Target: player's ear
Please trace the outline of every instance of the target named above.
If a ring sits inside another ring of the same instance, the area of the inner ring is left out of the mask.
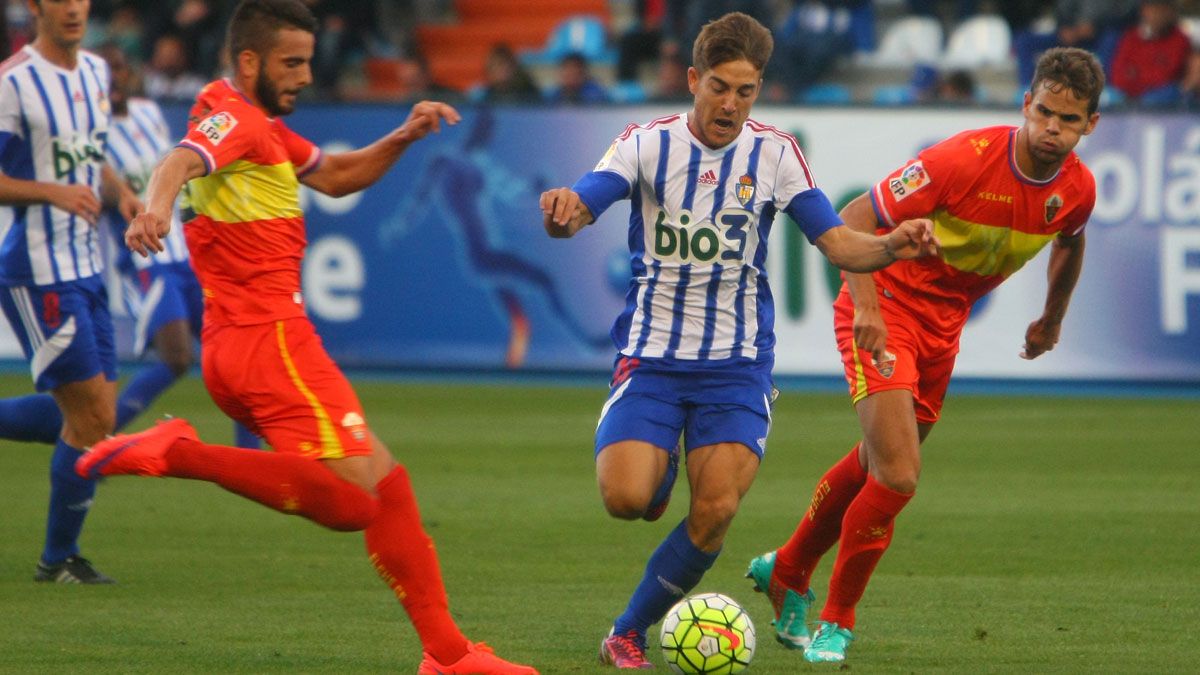
[[[699,71],[694,66],[690,66],[688,69],[687,75],[689,91],[694,95],[698,92],[698,84],[700,77]]]
[[[1090,115],[1086,125],[1081,135],[1089,135],[1095,128],[1100,118],[1100,112],[1095,112]]]
[[[243,77],[255,77],[259,71],[261,63],[261,58],[259,54],[253,50],[249,49],[244,49],[238,54],[236,64],[237,73]]]

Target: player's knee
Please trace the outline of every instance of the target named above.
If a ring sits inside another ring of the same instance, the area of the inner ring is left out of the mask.
[[[878,483],[892,491],[904,494],[914,494],[917,488],[919,476],[919,472],[912,470],[898,470],[894,469],[890,471],[882,471],[874,477]]]
[[[736,514],[740,499],[735,495],[720,495],[716,496],[693,498],[688,519],[700,534],[702,539],[709,539],[726,530]]]
[[[106,406],[98,402],[70,411],[65,420],[65,426],[78,438],[89,444],[100,440],[114,431],[116,417],[116,410],[110,405]]]
[[[634,520],[643,516],[648,508],[651,496],[637,494],[633,491],[626,488],[612,488],[601,485],[601,491],[602,499],[606,510],[612,517],[627,520]]]
[[[352,489],[346,489],[335,499],[326,504],[319,514],[314,514],[313,519],[320,524],[333,530],[350,532],[364,530],[377,516],[380,508],[379,501],[365,491],[356,487]]]

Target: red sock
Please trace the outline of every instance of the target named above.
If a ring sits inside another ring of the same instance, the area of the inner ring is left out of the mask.
[[[892,539],[895,518],[914,495],[894,491],[877,482],[872,476],[868,478],[860,493],[851,503],[844,516],[838,553],[830,583],[829,596],[820,616],[822,621],[837,623],[841,627],[852,629],[855,623],[855,606],[861,598],[873,571]]]
[[[843,517],[847,508],[862,488],[868,476],[858,460],[860,442],[842,459],[830,468],[817,484],[809,507],[790,539],[777,551],[774,574],[786,587],[796,589],[802,592],[809,588],[812,573],[822,556],[837,542],[841,529]]]
[[[432,539],[423,530],[415,497],[405,467],[398,466],[376,486],[380,503],[380,513],[365,531],[366,547],[376,571],[393,590],[408,614],[426,651],[442,664],[452,664],[467,653],[468,642],[457,627],[448,610],[448,601]]]
[[[377,500],[361,488],[338,477],[318,461],[292,454],[258,451],[209,444],[181,438],[166,452],[167,476],[211,481],[230,491],[284,513],[301,515],[328,528],[345,531],[363,530],[374,518],[379,508]]]

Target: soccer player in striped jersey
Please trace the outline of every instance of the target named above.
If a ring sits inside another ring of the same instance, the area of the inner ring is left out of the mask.
[[[943,247],[941,257],[901,263],[873,274],[849,274],[835,304],[835,334],[864,438],[822,477],[795,533],[781,548],[752,560],[747,574],[773,603],[778,639],[812,662],[842,662],[853,637],[857,605],[877,564],[892,539],[895,518],[914,495],[920,470],[920,446],[938,419],[964,327],[973,303],[1050,245],[1047,295],[1042,315],[1028,326],[1021,358],[1032,359],[1054,348],[1082,264],[1085,226],[1096,200],[1095,178],[1073,151],[1080,139],[1095,129],[1104,79],[1102,67],[1093,55],[1081,49],[1055,48],[1042,55],[1023,105],[1023,127],[1001,126],[961,132],[927,149],[842,210],[846,223],[864,232],[887,229],[903,218],[931,217]],[[815,599],[809,584],[817,562],[836,542],[839,546],[827,598],[811,637],[805,613]]]
[[[773,396],[773,306],[765,267],[768,237],[776,212],[785,211],[833,263],[864,272],[937,250],[928,220],[905,221],[884,235],[864,234],[843,226],[827,198],[817,187],[794,137],[749,118],[773,44],[769,30],[747,15],[734,12],[706,25],[695,41],[688,83],[695,101],[692,111],[628,127],[613,143],[594,170],[569,187],[547,191],[541,198],[545,228],[554,237],[571,237],[620,199],[631,199],[629,243],[632,275],[626,307],[611,330],[618,352],[609,397],[602,410],[595,438],[596,467],[603,504],[614,518],[656,520],[664,511],[676,475],[681,444],[686,451],[691,500],[688,514],[649,558],[643,578],[599,650],[602,661],[623,669],[653,668],[645,658],[646,630],[695,585],[714,562],[740,502],[753,481],[766,448]]]
[[[126,232],[125,243],[140,255],[161,251],[171,226],[172,205],[186,182],[194,217],[185,232],[193,265],[205,291],[202,363],[204,382],[218,407],[265,438],[274,452],[260,452],[203,443],[188,422],[176,418],[140,433],[120,436],[95,444],[75,467],[84,476],[136,474],[205,480],[281,512],[301,515],[333,530],[364,531],[369,560],[406,610],[425,648],[418,674],[536,675],[536,670],[500,659],[484,644],[467,641],[451,615],[436,552],[422,524],[408,475],[369,427],[351,385],[324,349],[305,311],[300,279],[306,237],[298,190],[301,182],[322,193],[340,196],[366,188],[378,180],[411,144],[461,117],[445,103],[419,102],[402,125],[362,150],[327,154],[285,125],[281,118],[293,111],[297,96],[310,82],[317,21],[302,0],[243,0],[234,10],[227,34],[233,77],[207,84],[193,107],[188,134],[158,165],[149,179],[147,212],[137,215]]]
[[[118,272],[119,286],[111,290],[119,294],[131,316],[135,317],[134,350],[139,358],[152,345],[160,359],[135,372],[116,401],[115,430],[121,430],[191,367],[194,357],[193,334],[198,340],[204,302],[201,291],[188,262],[188,254],[177,212],[173,216],[173,229],[164,241],[164,251],[148,258],[134,257],[121,241],[113,265]],[[108,66],[111,76],[109,99],[113,115],[109,131],[106,156],[127,184],[141,197],[157,160],[173,146],[168,127],[157,104],[146,98],[130,98],[131,76],[124,53],[111,43],[97,50]],[[0,436],[29,441],[54,443],[62,426],[62,416],[52,397],[45,393],[0,402]],[[101,224],[122,239],[127,221],[112,208],[102,209]],[[242,425],[234,423],[237,446],[258,447],[258,438]]]
[[[111,120],[108,71],[103,59],[80,49],[89,10],[88,0],[29,0],[38,37],[0,65],[0,304],[30,363],[36,391],[52,393],[63,421],[51,460],[51,490],[46,542],[34,578],[39,581],[70,583],[111,583],[111,579],[95,570],[79,552],[78,539],[95,491],[94,481],[80,478],[71,470],[82,449],[113,431],[116,375],[112,325],[102,278],[99,239],[95,227],[104,200],[131,218],[141,203],[105,162],[104,151]],[[42,403],[28,397],[0,403],[12,413],[34,422]]]

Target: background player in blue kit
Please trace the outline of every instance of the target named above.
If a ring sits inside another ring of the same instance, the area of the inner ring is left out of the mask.
[[[653,668],[645,657],[645,633],[676,601],[694,587],[716,559],[729,526],[759,467],[771,420],[773,347],[773,305],[766,272],[767,240],[776,211],[784,210],[832,263],[855,272],[879,269],[895,260],[934,253],[938,249],[928,219],[905,221],[885,236],[866,235],[845,227],[813,179],[794,137],[748,118],[774,44],[769,31],[746,14],[732,13],[706,25],[695,41],[688,78],[695,105],[690,112],[626,127],[594,169],[572,187],[549,190],[540,197],[545,226],[551,237],[571,237],[620,199],[630,198],[630,260],[632,275],[626,306],[612,330],[618,353],[610,394],[601,412],[595,443],[598,482],[606,510],[616,518],[656,520],[665,508],[677,468],[681,433],[691,494],[690,512],[649,558],[642,581],[600,648],[600,660],[620,668]]]
[[[112,325],[103,281],[99,238],[94,228],[101,211],[101,194],[129,219],[142,206],[103,158],[111,121],[108,67],[98,56],[80,50],[88,16],[88,0],[44,0],[28,3],[37,25],[37,38],[0,65],[0,304],[29,361],[36,390],[51,392],[64,419],[51,461],[51,490],[46,542],[34,579],[66,583],[111,583],[111,579],[96,571],[79,553],[78,539],[95,491],[95,482],[78,477],[72,468],[82,449],[113,431],[116,375]],[[36,410],[24,410],[18,400],[16,417],[35,420]]]

